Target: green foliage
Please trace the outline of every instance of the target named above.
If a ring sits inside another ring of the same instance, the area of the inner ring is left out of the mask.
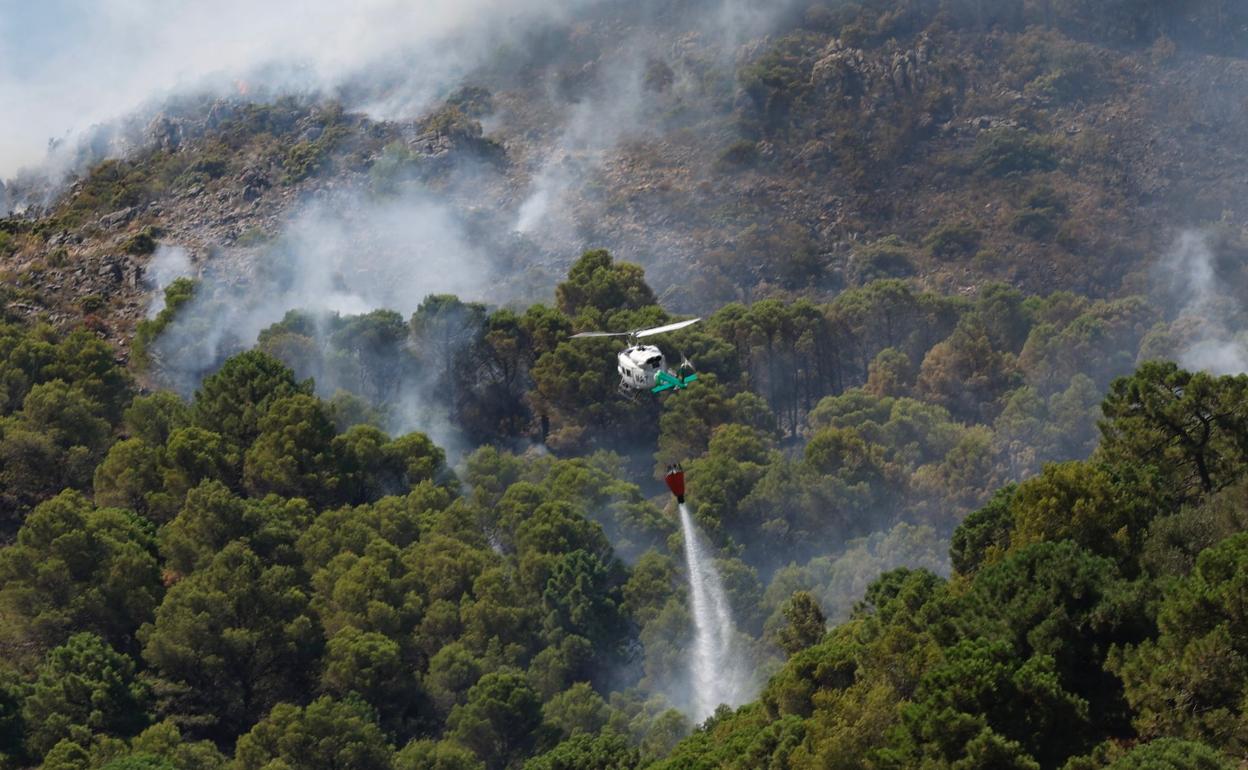
[[[355,770],[391,770],[394,753],[367,706],[357,701],[338,701],[323,696],[303,708],[283,703],[278,705],[238,741],[232,766],[242,770],[259,770],[276,767],[300,768],[306,770],[335,770],[346,767]]]
[[[99,637],[89,633],[72,635],[65,644],[50,651],[38,671],[37,678],[23,704],[22,717],[28,728],[26,747],[40,757],[63,739],[83,740],[96,733],[108,733],[124,736],[132,735],[145,725],[146,689],[136,680],[134,661],[111,648]]]
[[[128,508],[143,514],[149,514],[158,507],[159,503],[151,499],[161,489],[160,464],[161,454],[158,448],[150,445],[140,439],[130,439],[115,443],[104,459],[95,469],[93,484],[96,502],[102,505]]]
[[[426,124],[428,129],[439,135],[462,140],[479,140],[483,133],[483,129],[479,121],[470,117],[456,104],[449,104],[429,118]]]
[[[539,728],[541,724],[541,700],[518,672],[501,671],[485,675],[469,689],[467,701],[452,710],[447,722],[452,737],[475,752],[491,769],[505,766],[511,759],[528,755],[542,738]]]
[[[556,286],[556,300],[559,310],[570,318],[577,319],[583,315],[589,322],[603,322],[619,311],[642,309],[656,304],[654,294],[644,281],[643,272],[639,266],[628,263],[615,263],[607,251],[599,249],[585,252],[570,269],[567,280]]]
[[[738,81],[751,100],[763,127],[767,130],[782,133],[787,126],[791,115],[809,89],[810,71],[814,63],[810,50],[810,36],[798,33],[781,39],[755,61],[742,68],[738,73]]]
[[[0,492],[14,539],[0,550],[0,750],[9,766],[221,769],[232,744],[235,767],[532,768],[589,767],[1052,767],[1217,765],[1244,752],[1244,484],[1243,377],[1216,377],[1149,363],[1111,387],[1094,456],[1096,404],[1113,377],[1127,374],[1158,311],[1140,298],[1095,302],[1064,293],[1029,298],[1004,283],[984,283],[971,298],[928,294],[891,277],[844,291],[829,303],[771,299],[728,306],[670,341],[702,367],[696,388],[634,403],[616,397],[615,340],[566,340],[575,328],[629,329],[670,320],[637,268],[588,251],[557,290],[557,306],[498,311],[448,295],[427,296],[409,320],[391,311],[320,318],[294,311],[262,334],[258,350],[228,359],[188,405],[168,393],[135,397],[110,348],[90,333],[0,325]],[[709,537],[743,648],[768,683],[758,702],[720,711],[695,732],[666,697],[682,702],[692,633],[677,527],[659,478],[643,479],[650,464],[685,463],[695,519]],[[759,222],[744,228],[714,269],[775,291],[816,286],[828,261],[805,224]],[[419,432],[392,438],[378,427],[413,382],[432,383],[432,401],[477,449],[463,459],[462,489],[443,450]],[[850,282],[901,274],[926,259],[900,238],[882,238],[852,253]],[[1007,182],[1018,210],[1065,216],[1066,189]],[[913,7],[853,31],[853,8],[829,22],[864,41],[910,28],[924,11]],[[810,65],[786,119],[765,130],[802,130],[804,89],[833,87]],[[783,41],[788,53],[767,66],[803,68],[825,42]],[[290,112],[240,108],[233,119],[291,132]],[[935,252],[974,248],[978,237],[951,227],[927,244]],[[546,416],[548,446],[518,454],[501,448],[532,435]],[[1051,73],[1031,58],[1018,64],[1026,85]],[[969,23],[971,4],[948,3],[946,24]],[[645,452],[579,452],[642,440]],[[312,374],[340,394],[326,402],[313,394]],[[207,158],[192,175],[224,172]]]
[[[289,497],[301,497],[320,502],[331,500],[339,484],[332,449],[335,428],[320,401],[312,396],[300,394],[271,401],[258,423],[258,434],[244,456],[244,484],[251,495],[258,497],[271,493]]]
[[[338,144],[348,133],[342,122],[342,108],[336,105],[332,105],[315,117],[319,120],[319,132],[314,138],[297,142],[289,147],[281,161],[285,174],[283,180],[285,184],[296,184],[325,170],[329,165],[332,154]]]
[[[149,227],[144,229],[130,238],[124,246],[126,253],[139,256],[149,255],[155,252],[158,244],[155,237],[158,233]]]
[[[1100,728],[1110,731],[1125,730],[1126,710],[1118,682],[1101,667],[1112,645],[1135,641],[1147,633],[1149,623],[1140,589],[1123,579],[1112,561],[1083,551],[1068,541],[1039,543],[1022,549],[996,565],[980,568],[970,598],[975,605],[974,613],[1011,644],[1020,657],[1049,656],[1048,664],[1057,684],[1073,697],[1089,704]],[[1090,748],[1092,724],[1066,724],[1065,756],[1078,752],[1080,741],[1087,741]],[[1036,746],[1033,755],[1042,761],[1050,749]]]
[[[176,766],[165,758],[144,754],[133,754],[129,756],[113,760],[102,766],[101,770],[177,770]]]
[[[270,356],[254,351],[249,351],[232,357],[226,361],[218,371],[206,378],[196,394],[192,407],[193,420],[196,426],[219,434],[237,447],[249,447],[261,433],[261,421],[273,403],[290,396],[310,394],[310,385],[297,383],[291,370]]]
[[[148,757],[157,757],[171,764],[179,770],[224,770],[228,761],[210,741],[193,741],[185,740],[181,731],[172,721],[166,720],[149,727],[133,739],[130,743],[131,751],[136,755]]]
[[[826,634],[826,618],[812,595],[804,591],[797,591],[786,603],[782,610],[787,623],[781,630],[778,636],[778,644],[787,654],[792,655],[817,643]]]
[[[978,246],[981,236],[980,231],[973,224],[965,222],[943,224],[933,229],[924,239],[924,245],[933,256],[943,259],[950,259],[972,253]]]
[[[175,319],[179,310],[193,298],[196,284],[191,278],[183,277],[174,280],[164,289],[164,305],[154,318],[142,319],[136,326],[134,339],[131,344],[131,355],[141,371],[151,366],[151,349],[157,338]]]
[[[59,380],[74,386],[92,400],[100,404],[109,420],[115,420],[132,394],[130,377],[117,365],[115,351],[95,334],[81,329],[60,336],[47,327],[35,326],[26,330],[0,325],[0,347],[4,352],[4,362],[0,372],[0,413],[10,414],[21,405],[33,386]]]
[[[1055,140],[1048,137],[1035,135],[1021,129],[1002,127],[989,129],[980,133],[976,140],[972,161],[974,168],[990,176],[1001,177],[1016,174],[1051,170],[1057,166],[1057,146]]]
[[[606,723],[608,717],[607,704],[586,682],[580,682],[565,690],[549,698],[542,708],[543,721],[560,731],[563,735],[571,737],[599,732]]]
[[[1218,490],[1238,479],[1245,465],[1245,438],[1248,434],[1248,402],[1245,398],[1248,376],[1216,377],[1204,372],[1189,373],[1168,362],[1145,362],[1134,375],[1114,381],[1103,405],[1101,454],[1150,468],[1159,475],[1157,486],[1184,502]]]
[[[1016,232],[1041,241],[1049,239],[1059,230],[1061,223],[1068,211],[1067,207],[1052,189],[1047,187],[1040,187],[1029,193],[1024,200],[1022,206],[1012,217],[1011,228]]]
[[[285,566],[267,566],[246,545],[234,541],[218,553],[208,566],[174,584],[151,622],[140,631],[144,659],[154,668],[163,689],[210,719],[216,735],[238,734],[281,700],[304,690],[322,643],[319,625],[311,611],[297,571]]]
[[[47,753],[41,766],[45,770],[89,770],[91,757],[86,750],[76,742],[67,739],[61,741]]]
[[[917,393],[946,408],[956,417],[988,421],[999,413],[1003,396],[1019,383],[1019,374],[1013,355],[994,347],[983,318],[969,314],[962,320],[948,339],[932,347],[923,359],[916,384]]]
[[[4,634],[21,648],[31,644],[38,651],[63,643],[75,631],[91,631],[122,650],[134,650],[133,634],[150,616],[163,595],[154,539],[149,527],[132,513],[115,509],[97,509],[78,493],[68,491],[38,506],[26,519],[14,544],[0,550],[0,603],[7,617],[21,619],[18,623],[6,624]]]
[[[524,770],[633,770],[641,766],[640,752],[621,736],[608,731],[598,734],[585,734],[575,735],[544,754],[529,760],[524,765]]]
[[[1133,723],[1145,738],[1172,736],[1203,741],[1234,756],[1242,755],[1248,742],[1244,718],[1248,676],[1248,616],[1244,612],[1245,582],[1248,578],[1248,533],[1239,533],[1202,553],[1192,574],[1168,586],[1157,618],[1159,637],[1122,650],[1112,659],[1112,668],[1124,681],[1127,699],[1135,713]]]
[[[914,701],[903,709],[904,738],[897,749],[884,755],[894,762],[944,761],[966,767],[1039,768],[1038,759],[1050,766],[1073,748],[1065,739],[1088,728],[1088,703],[1063,690],[1057,680],[1052,658],[1041,655],[1024,661],[1013,655],[1007,643],[965,640],[947,651],[945,659],[922,678]]]
[[[955,530],[951,538],[950,557],[954,570],[964,575],[972,575],[981,565],[995,563],[1009,548],[1014,521],[1010,506],[1016,489],[1013,485],[998,491],[985,506],[970,514]]]
[[[22,403],[22,408],[6,422],[0,442],[0,486],[9,505],[23,512],[65,488],[84,490],[90,485],[93,466],[103,457],[113,437],[105,406],[82,390],[58,378],[30,387]]]
[[[915,272],[913,251],[897,235],[889,235],[855,250],[853,257],[853,270],[858,283],[865,284],[875,280],[908,277]],[[935,254],[936,249],[929,246]]]
[[[942,572],[947,569],[944,544],[931,527],[911,525],[902,522],[885,532],[878,532],[846,543],[844,551],[834,556],[816,556],[800,567],[792,564],[775,572],[764,596],[764,607],[774,608],[767,624],[774,629],[783,617],[783,603],[795,591],[808,590],[833,624],[847,619],[867,588],[879,575],[902,566]]]
[[[1109,764],[1107,770],[1229,770],[1232,766],[1229,760],[1210,747],[1199,742],[1185,741],[1174,738],[1161,738],[1137,746],[1125,755]]]
[[[322,688],[337,698],[357,697],[377,706],[380,723],[408,733],[424,703],[422,688],[404,656],[401,644],[383,634],[347,626],[330,638],[326,649]]]
[[[28,693],[27,683],[12,669],[6,666],[0,669],[0,767],[16,766],[25,755],[24,740],[25,727],[22,716],[23,702]]]
[[[417,740],[410,743],[397,753],[394,764],[395,770],[484,770],[485,765],[470,751],[450,741]]]
[[[1142,565],[1154,576],[1173,575],[1186,576],[1195,567],[1199,554],[1206,549],[1239,532],[1248,531],[1248,507],[1243,503],[1247,484],[1242,480],[1216,493],[1197,505],[1187,507],[1176,513],[1156,518],[1150,524],[1141,556]]]
[[[286,501],[274,498],[242,500],[218,480],[206,480],[189,491],[179,513],[160,530],[160,550],[165,559],[166,569],[178,575],[184,575],[209,566],[218,552],[233,541],[245,541],[257,553],[280,562],[294,561],[293,544],[312,517],[307,505],[299,500]]]
[[[1094,552],[1113,557],[1133,572],[1135,555],[1140,551],[1150,518],[1155,514],[1148,502],[1128,493],[1126,486],[1100,466],[1086,462],[1048,465],[1041,474],[1020,484],[1010,503],[1013,518],[1010,536],[1012,550],[1041,541],[1070,540]]]

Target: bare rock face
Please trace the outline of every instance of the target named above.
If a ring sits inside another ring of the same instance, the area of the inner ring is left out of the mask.
[[[268,171],[260,166],[251,166],[244,170],[238,177],[238,184],[241,189],[241,196],[244,201],[251,202],[258,199],[273,185]]]
[[[136,212],[136,207],[128,207],[104,215],[100,217],[99,222],[100,226],[107,229],[115,228],[127,224],[134,216]]]
[[[926,84],[926,69],[931,57],[930,42],[921,36],[913,48],[888,52],[868,52],[848,46],[839,39],[831,40],[821,53],[812,70],[812,84],[823,94],[844,101],[855,101],[868,95],[877,100],[887,96],[897,99],[906,99],[920,92]]]
[[[864,52],[860,49],[848,47],[838,39],[833,39],[824,49],[812,70],[812,82],[820,92],[842,99],[854,99],[863,95],[866,91],[870,76],[869,67]]]
[[[146,131],[148,143],[164,151],[173,151],[180,147],[184,139],[184,129],[181,121],[159,114],[149,125]]]

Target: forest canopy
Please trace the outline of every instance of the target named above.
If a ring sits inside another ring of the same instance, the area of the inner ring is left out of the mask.
[[[1241,600],[1247,587],[1248,376],[1213,376],[1121,354],[1144,339],[1155,320],[1141,302],[1025,296],[999,285],[966,299],[922,293],[895,279],[875,282],[824,305],[771,301],[729,306],[673,339],[702,369],[697,386],[660,400],[615,397],[612,343],[567,341],[572,330],[670,321],[636,267],[590,251],[574,266],[552,305],[515,312],[433,295],[407,321],[389,310],[312,322],[296,311],[205,377],[189,402],[168,391],[142,392],[93,333],[5,323],[0,458],[6,544],[0,550],[0,752],[10,768],[349,768],[1006,767],[1229,767],[1248,756],[1248,632]],[[687,463],[694,514],[709,538],[761,690],[758,699],[691,725],[684,677],[693,631],[679,529],[654,471],[675,460]],[[397,395],[419,383],[460,429],[454,457],[421,432],[392,433]]]

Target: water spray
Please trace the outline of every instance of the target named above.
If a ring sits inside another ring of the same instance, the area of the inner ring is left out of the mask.
[[[695,636],[690,663],[694,693],[692,706],[694,719],[699,722],[708,718],[721,703],[735,706],[747,700],[750,695],[748,666],[736,645],[736,629],[720,576],[714,565],[710,550],[697,530],[683,498],[678,504],[682,526],[686,563],[690,587],[690,601],[695,627]]]

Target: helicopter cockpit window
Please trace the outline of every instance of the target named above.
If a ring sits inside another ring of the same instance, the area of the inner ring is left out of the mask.
[[[660,366],[662,359],[660,355],[656,355],[651,357],[646,360],[645,365],[649,367],[656,367]]]

